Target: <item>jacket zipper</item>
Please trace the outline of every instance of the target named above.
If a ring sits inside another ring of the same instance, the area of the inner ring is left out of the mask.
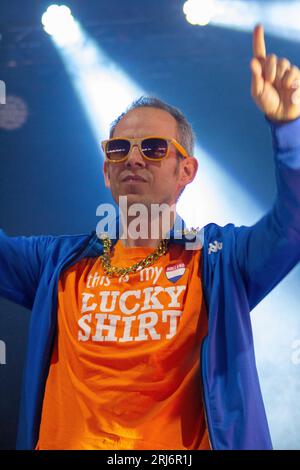
[[[211,442],[210,430],[208,424],[207,414],[206,405],[204,397],[204,376],[202,368],[202,363],[203,347],[204,341],[206,338],[207,337],[203,338],[201,346],[200,368],[201,374],[201,396],[204,413],[205,420],[208,437],[209,444],[210,446],[210,450],[214,450],[214,449]]]
[[[210,431],[208,423],[206,403],[205,398],[204,387],[204,383],[203,360],[203,356],[204,342],[208,335],[208,333],[202,340],[200,351],[200,362],[201,384],[201,395],[204,413],[205,420],[210,448],[212,450],[214,450],[211,440],[212,433]],[[205,244],[203,242],[201,257],[200,265],[201,281],[202,290],[203,294],[203,298],[207,314],[207,321],[209,324],[209,317],[208,319],[209,310],[207,300],[206,288],[203,281],[204,275],[204,265],[203,252]],[[210,325],[207,325],[207,329],[208,327]]]

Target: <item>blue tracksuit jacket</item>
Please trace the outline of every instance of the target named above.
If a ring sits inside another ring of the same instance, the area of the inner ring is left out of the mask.
[[[203,255],[200,267],[204,294],[208,315],[208,333],[201,346],[201,368],[203,387],[203,398],[211,444],[214,449],[271,449],[271,441],[256,369],[250,318],[249,313],[300,260],[300,117],[292,122],[279,124],[269,122],[273,138],[277,187],[277,194],[272,209],[252,227],[229,225],[223,227],[210,223],[204,229]],[[29,332],[27,357],[25,366],[17,444],[17,449],[33,449],[37,441],[45,386],[56,328],[58,279],[61,271],[84,257],[98,257],[103,249],[96,233],[68,236],[9,237],[0,230],[0,295],[32,310]],[[184,239],[173,238],[173,243],[185,243]],[[212,245],[222,249],[211,249]]]

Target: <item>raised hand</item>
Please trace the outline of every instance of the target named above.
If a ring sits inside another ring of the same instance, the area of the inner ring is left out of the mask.
[[[273,54],[267,56],[266,51],[263,26],[257,25],[254,30],[253,35],[253,53],[254,57],[251,59],[250,66],[252,73],[251,93],[254,100],[257,105],[268,118],[275,121],[288,121],[293,120],[300,116],[300,72],[299,68],[291,64],[287,58],[279,58]]]

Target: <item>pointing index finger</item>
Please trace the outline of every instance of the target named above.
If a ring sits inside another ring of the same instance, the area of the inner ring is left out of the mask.
[[[266,56],[266,49],[264,35],[264,30],[262,25],[258,24],[255,28],[253,34],[253,53],[254,57],[259,58],[265,58]]]

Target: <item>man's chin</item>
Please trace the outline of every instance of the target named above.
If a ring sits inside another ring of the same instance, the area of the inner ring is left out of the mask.
[[[116,201],[118,205],[126,203],[127,207],[129,207],[134,204],[142,204],[146,206],[146,207],[150,207],[152,205],[150,204],[155,204],[156,202],[153,197],[151,197],[148,195],[137,193],[129,192],[131,193],[124,194],[120,194],[118,200]]]
[[[147,206],[152,202],[153,204],[154,200],[150,198],[143,194],[137,194],[139,193],[133,194],[135,193],[131,193],[126,195],[127,199],[127,204],[130,205],[140,203],[138,204],[143,204]]]

